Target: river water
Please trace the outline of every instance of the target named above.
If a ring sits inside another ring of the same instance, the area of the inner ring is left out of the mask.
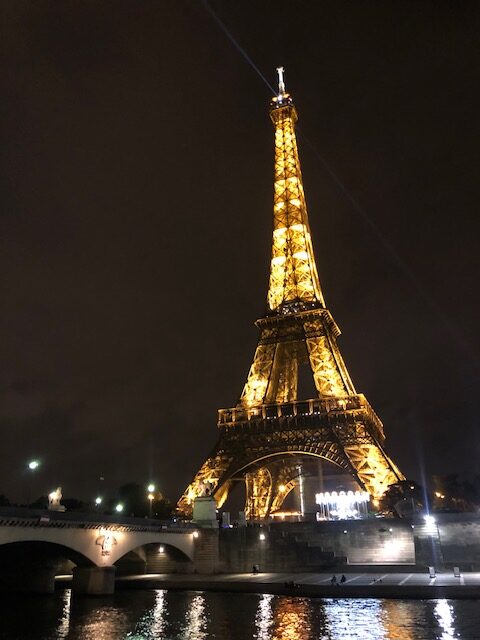
[[[3,596],[0,602],[0,640],[54,640],[58,639],[81,640],[211,640],[356,640],[480,640],[480,600],[385,600],[363,599],[322,599],[266,595],[189,592],[170,592],[162,590],[122,591],[109,598],[72,598],[68,589],[51,596]]]

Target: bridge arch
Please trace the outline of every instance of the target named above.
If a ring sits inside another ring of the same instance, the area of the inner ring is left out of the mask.
[[[0,543],[0,565],[4,566],[7,564],[20,564],[23,566],[30,564],[44,563],[45,564],[54,563],[67,560],[78,566],[90,567],[95,566],[94,562],[81,552],[67,545],[32,538],[31,540],[19,540]]]
[[[193,562],[193,548],[191,554],[187,549],[183,549],[169,541],[165,541],[156,539],[154,540],[146,541],[135,547],[124,547],[119,551],[123,555],[115,554],[113,564],[117,564],[126,558],[130,554],[136,554],[138,558],[146,561],[149,556],[151,556],[153,551],[157,551],[159,555],[162,555],[176,562]]]
[[[93,527],[77,526],[55,526],[55,522],[50,526],[28,525],[26,520],[25,526],[17,520],[5,526],[0,526],[0,548],[10,543],[49,543],[65,549],[65,555],[75,561],[74,557],[85,565],[84,559],[92,565],[103,567],[114,565],[120,558],[137,549],[149,544],[166,545],[170,548],[177,548],[178,552],[193,562],[194,556],[194,542],[193,531],[170,531],[157,528],[127,528],[121,525],[114,525],[106,524]]]

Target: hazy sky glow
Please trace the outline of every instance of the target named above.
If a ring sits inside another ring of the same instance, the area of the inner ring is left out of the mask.
[[[0,365],[1,492],[21,501],[27,493],[27,461],[39,458],[38,494],[62,484],[65,496],[96,497],[102,475],[107,489],[127,481],[154,482],[175,501],[216,441],[216,409],[237,403],[258,337],[253,321],[265,312],[272,222],[273,130],[268,115],[269,90],[198,1],[121,2],[11,2],[2,4],[2,157]],[[300,153],[317,263],[325,299],[342,331],[339,344],[357,389],[365,394],[385,424],[388,450],[405,473],[419,479],[419,459],[430,473],[479,473],[478,386],[479,177],[478,172],[478,6],[474,3],[430,2],[248,2],[211,2],[212,7],[271,84],[278,64],[285,65],[287,89],[293,94],[305,134],[414,276],[414,283],[336,185],[310,147],[300,140]]]

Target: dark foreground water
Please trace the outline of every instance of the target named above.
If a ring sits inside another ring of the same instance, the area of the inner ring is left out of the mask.
[[[266,595],[187,592],[169,592],[161,590],[119,592],[112,598],[70,598],[70,589],[46,597],[8,596],[0,599],[0,640],[50,640],[67,638],[73,640],[151,640],[155,639],[178,640],[202,640],[206,639],[231,640],[257,639],[262,640],[413,640],[450,639],[480,640],[480,601],[431,600],[316,599]]]

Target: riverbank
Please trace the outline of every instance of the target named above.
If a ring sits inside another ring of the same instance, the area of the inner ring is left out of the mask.
[[[465,573],[456,578],[452,573],[442,573],[431,579],[428,574],[410,573],[384,573],[380,574],[364,573],[345,573],[345,583],[340,584],[341,574],[337,574],[337,584],[331,584],[332,574],[318,573],[260,573],[258,574],[222,574],[209,576],[193,575],[149,574],[117,577],[116,582],[116,589],[146,589],[189,590],[213,592],[256,593],[310,597],[341,598],[433,599],[441,598],[458,599],[480,599],[480,573]]]

